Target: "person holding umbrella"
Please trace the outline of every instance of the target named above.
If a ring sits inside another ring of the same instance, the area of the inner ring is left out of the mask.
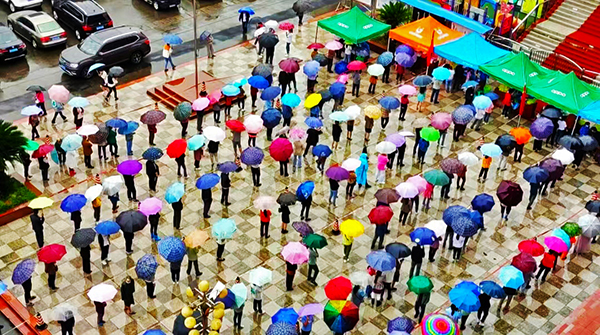
[[[128,275],[123,281],[120,288],[121,296],[124,303],[124,310],[127,315],[132,315],[137,313],[133,312],[131,308],[132,305],[135,304],[134,300],[135,284],[132,278]]]
[[[106,302],[102,302],[94,301],[95,309],[97,313],[97,323],[99,327],[104,327],[102,326],[106,323],[105,322],[103,319],[105,311],[107,304]]]
[[[101,252],[101,261],[102,265],[108,265],[108,263],[112,260],[108,257],[110,245],[110,235],[105,235],[98,233],[98,242],[100,246]]]
[[[57,321],[61,327],[61,333],[64,335],[73,335],[73,331],[75,323],[75,318],[72,311],[68,310],[67,309],[64,313],[64,320],[61,319],[57,320]]]
[[[293,193],[289,191],[288,187],[286,187],[283,193],[279,196],[278,201],[281,204],[278,210],[281,214],[281,221],[282,219],[281,228],[281,233],[284,234],[288,233],[287,227],[290,222],[290,213],[289,205],[295,203],[296,196]],[[293,198],[294,202],[288,202],[285,198]]]
[[[92,246],[88,245],[86,246],[82,246],[80,249],[80,255],[82,260],[82,264],[83,272],[86,274],[91,274],[91,263],[90,259],[91,255],[91,247]],[[86,230],[82,230],[78,232],[81,232]],[[85,229],[89,229],[91,228],[87,228]]]
[[[83,117],[84,111],[83,107],[73,107],[72,111],[74,119],[74,123],[77,130],[78,129],[82,126],[83,122]]]
[[[31,279],[33,272],[34,274],[36,264],[34,260],[27,259],[20,262],[14,270],[12,276],[12,280],[15,285],[21,284],[24,290],[24,294],[25,300],[27,306],[33,306],[32,300],[36,299],[36,297],[31,295],[32,287],[32,283]]]
[[[116,86],[118,82],[115,76],[109,71],[109,74],[107,78],[106,84],[108,88],[108,89],[107,93],[105,97],[105,101],[108,102],[110,99],[111,92],[112,93],[114,94],[115,101],[118,101],[117,91]]]
[[[254,12],[251,8],[247,7],[244,7],[238,10],[239,14],[238,21],[240,21],[242,25],[242,34],[245,35],[247,34],[248,26],[249,20],[250,22],[250,17]]]
[[[117,134],[117,132],[112,128],[114,127],[108,127],[108,133],[107,140],[106,140],[109,147],[109,153],[110,151],[112,157],[116,157],[117,158],[119,157],[118,152],[118,143],[116,138]]]
[[[30,215],[30,219],[32,224],[32,228],[35,234],[36,241],[40,249],[44,246],[44,234],[43,232],[44,228],[43,223],[44,225],[45,219],[43,213],[43,212],[39,216],[40,210],[38,209],[32,209],[33,213]]]
[[[45,271],[48,275],[48,285],[50,289],[54,291],[58,290],[58,288],[55,284],[56,276],[58,269],[56,262],[47,262],[49,263],[45,263],[45,267],[44,269]]]
[[[129,201],[133,201],[137,202],[136,193],[137,195],[134,179],[134,175],[123,175],[123,177],[127,191],[127,194]]]
[[[419,276],[423,258],[425,257],[425,254],[423,248],[420,244],[416,243],[415,243],[411,251],[411,266],[410,271],[409,278],[413,278],[413,276]]]
[[[227,206],[232,205],[229,201],[229,189],[231,185],[230,176],[229,178],[229,173],[222,172],[220,180],[221,180],[221,186],[222,190],[221,201],[220,201],[222,205]]]
[[[172,53],[173,49],[169,43],[166,43],[163,48],[162,55],[163,56],[165,65],[164,64],[164,69],[165,75],[168,71],[168,65],[170,64],[171,65],[173,72],[176,68],[172,59]]]
[[[91,156],[93,152],[92,145],[87,136],[83,136],[82,146],[83,148],[84,161],[86,168],[91,169],[95,168],[91,164]]]
[[[36,138],[40,138],[39,131],[38,133],[37,126],[38,128],[40,122],[39,120],[39,116],[37,115],[30,115],[28,119],[29,126],[30,124],[32,128],[31,132],[32,134],[31,140],[32,139],[33,142]]]
[[[318,286],[317,282],[316,284],[316,279],[319,273],[319,268],[317,263],[317,259],[319,256],[318,252],[316,248],[309,248],[308,270],[307,277],[307,281],[316,286]]]
[[[160,175],[160,171],[158,166],[155,161],[156,160],[150,159],[149,158],[146,162],[146,173],[148,177],[149,181],[149,187],[150,191],[156,192],[157,190],[156,189],[158,178]]]
[[[367,179],[368,165],[368,157],[366,152],[363,152],[360,157],[359,160],[361,161],[361,165],[356,169],[357,180],[359,192],[364,185],[365,189],[371,187],[368,183]]]

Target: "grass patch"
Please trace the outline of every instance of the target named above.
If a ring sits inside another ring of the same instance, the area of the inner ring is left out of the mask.
[[[6,180],[2,181],[0,186],[2,191],[0,193],[0,214],[1,214],[17,206],[36,198],[36,195],[25,186],[13,178],[7,178]]]

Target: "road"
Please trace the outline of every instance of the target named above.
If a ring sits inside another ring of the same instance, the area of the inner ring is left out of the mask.
[[[183,0],[180,9],[156,12],[150,5],[141,0],[97,0],[109,14],[116,25],[129,25],[140,27],[151,41],[152,52],[137,66],[123,64],[127,74],[119,81],[123,83],[140,78],[162,70],[163,66],[162,49],[163,43],[161,39],[167,33],[178,34],[185,42],[173,49],[174,63],[179,64],[193,60],[193,16],[191,0]],[[96,93],[101,89],[99,77],[88,80],[66,76],[57,66],[58,60],[63,47],[46,50],[34,50],[29,43],[27,58],[0,64],[0,119],[12,121],[22,118],[19,111],[25,106],[33,103],[33,95],[25,90],[29,85],[38,84],[47,88],[54,84],[61,84],[68,88],[74,95],[85,96]],[[281,21],[295,18],[295,14],[291,8],[294,0],[220,1],[199,1],[197,2],[198,24],[198,35],[205,30],[210,31],[214,38],[215,51],[233,46],[243,42],[237,10],[244,6],[251,6],[259,17]],[[337,4],[337,0],[312,0],[314,11],[305,15],[305,19],[333,10]],[[0,22],[6,23],[6,18],[9,13],[8,6],[0,3]],[[68,47],[77,43],[73,31],[66,29],[68,34]],[[50,0],[45,0],[42,9],[51,14]],[[206,55],[205,48],[200,48],[200,56]],[[252,30],[247,37],[252,38]]]

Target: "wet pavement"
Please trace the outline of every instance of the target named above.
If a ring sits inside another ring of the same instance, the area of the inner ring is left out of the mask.
[[[179,10],[156,11],[142,0],[109,0],[99,2],[109,14],[117,26],[125,24],[140,27],[151,41],[152,51],[140,65],[123,64],[127,74],[120,80],[121,84],[144,77],[161,70],[163,66],[162,49],[162,36],[167,33],[178,34],[185,43],[174,48],[173,56],[175,64],[181,64],[193,60],[193,16],[191,0],[183,0]],[[75,95],[86,96],[100,91],[100,78],[88,80],[70,77],[62,72],[57,66],[62,47],[45,50],[34,50],[28,42],[28,53],[27,57],[0,65],[0,118],[12,121],[21,118],[20,111],[22,107],[32,103],[32,96],[24,90],[30,85],[38,84],[48,88],[54,84],[64,85]],[[251,6],[259,17],[280,21],[294,18],[295,14],[291,8],[294,0],[284,0],[276,1],[261,0],[257,1],[197,1],[198,15],[198,36],[206,29],[213,34],[215,51],[231,47],[245,41],[242,35],[237,10],[244,6]],[[315,11],[305,14],[305,20],[334,9],[338,1],[332,0],[313,1]],[[5,22],[9,12],[8,7],[0,4],[0,22]],[[68,46],[77,44],[73,31],[66,29],[68,34]],[[51,13],[50,1],[45,1],[43,7],[44,12]],[[200,48],[199,56],[207,55],[205,48]],[[247,38],[253,38],[251,29]]]

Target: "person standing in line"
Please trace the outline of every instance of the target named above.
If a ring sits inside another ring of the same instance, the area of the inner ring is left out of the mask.
[[[289,176],[288,171],[289,157],[287,160],[283,161],[279,161],[280,172],[280,176],[288,177]]]
[[[430,299],[430,292],[426,292],[428,293],[423,293],[419,294],[415,303],[415,316],[414,314],[415,320],[416,318],[420,324],[425,314],[426,306]]]
[[[242,322],[242,318],[245,305],[245,299],[243,303],[241,303],[238,307],[237,303],[236,303],[233,308],[234,312],[233,324],[234,322],[234,329],[236,328],[239,330],[243,329]],[[241,280],[240,277],[236,277],[235,282],[237,284],[241,284]]]
[[[508,216],[510,213],[512,209],[512,206],[510,206],[506,205],[501,202],[500,204],[501,208],[501,214],[502,218],[506,221],[508,221]]]
[[[160,212],[154,214],[148,215],[148,221],[150,225],[150,227],[151,237],[153,241],[157,242],[161,240],[159,236],[158,235],[158,227],[160,219],[161,214],[160,215]]]
[[[377,249],[383,249],[383,243],[385,236],[386,235],[388,231],[388,227],[389,223],[384,223],[386,224],[382,224],[376,225],[374,238],[373,239],[371,246],[371,250],[374,250],[378,240],[379,240],[379,243]]]
[[[67,117],[64,114],[64,104],[53,100],[51,104],[55,111],[52,121],[52,124],[55,124],[56,119],[58,115],[60,115],[64,123],[65,122],[67,121]]]
[[[127,196],[130,202],[131,201],[138,201],[136,197],[136,193],[137,194],[133,175],[123,175],[124,182],[127,190]]]
[[[105,311],[107,304],[106,302],[100,302],[94,301],[95,309],[97,313],[97,323],[99,327],[104,327],[102,326],[106,323],[105,322],[103,319]]]
[[[504,286],[503,289],[505,293],[505,295],[499,302],[497,310],[500,311],[505,300],[507,300],[507,302],[504,308],[504,311],[508,312],[510,305],[510,304],[514,296],[515,294],[516,296],[517,291],[516,289]]]
[[[412,249],[411,252],[411,267],[410,272],[409,279],[413,277],[414,276],[419,276],[423,258],[424,258],[425,254],[423,248],[423,247],[418,244],[415,244]]]
[[[443,239],[440,237],[436,237],[436,238],[429,248],[429,257],[428,255],[429,262],[434,262],[435,260],[435,254],[436,254],[438,249],[439,249],[441,239]]]
[[[449,199],[449,194],[454,176],[452,173],[449,173],[444,171],[444,172],[448,177],[450,182],[442,187],[441,191],[441,195],[440,197],[444,199]]]
[[[42,176],[42,180],[45,182],[49,181],[48,172],[50,166],[49,163],[47,155],[42,157],[38,158],[38,160],[40,171]]]
[[[263,184],[260,183],[260,176],[261,174],[260,165],[250,165],[252,175],[253,185],[255,187],[259,187]]]
[[[423,208],[425,209],[429,209],[430,207],[430,203],[433,196],[434,186],[433,184],[429,183],[427,183],[425,191],[423,193],[424,200],[423,203]]]
[[[108,196],[109,201],[111,201],[112,205],[112,213],[114,214],[118,212],[118,207],[119,209],[118,202],[120,200],[118,191],[117,192],[113,194]]]
[[[215,166],[218,162],[218,157],[219,143],[221,142],[213,141],[209,141],[208,146],[207,144],[208,152],[210,157],[211,165],[211,170],[214,170]]]
[[[202,199],[204,207],[203,208],[203,216],[205,219],[210,218],[209,214],[212,202],[212,190],[210,189],[203,189],[202,192]]]
[[[220,177],[222,194],[221,197],[221,201],[220,201],[222,205],[227,206],[232,205],[229,201],[229,189],[231,185],[230,176],[229,178],[229,173],[221,173],[221,179]]]
[[[21,284],[24,290],[24,294],[25,300],[27,306],[33,306],[33,302],[32,301],[37,298],[36,297],[31,295],[32,288],[32,284],[31,277],[30,277]]]
[[[408,95],[403,95],[400,100],[401,105],[400,106],[399,120],[401,121],[405,121],[405,117],[408,107],[408,105],[410,101],[408,97]]]
[[[247,11],[243,11],[239,13],[238,21],[240,21],[242,25],[242,34],[245,35],[247,34],[249,19],[250,21],[250,15]]]
[[[369,79],[369,84],[368,93],[375,94],[375,91],[378,80],[378,78],[379,77],[371,75]]]
[[[332,127],[332,137],[333,141],[332,144],[332,148],[333,150],[337,150],[339,145],[340,138],[342,133],[342,129],[339,121],[335,121]]]
[[[383,302],[384,288],[384,277],[385,277],[382,272],[383,271],[377,271],[376,270],[375,275],[373,282],[371,297],[371,305],[375,307],[377,307],[381,306]]]
[[[475,94],[475,87],[468,87],[465,92],[465,100],[464,105],[472,105]]]
[[[92,205],[94,214],[94,218],[96,222],[96,223],[100,221],[101,207],[101,197],[99,196],[92,201]]]
[[[160,174],[159,168],[155,161],[153,160],[147,160],[146,163],[146,173],[148,177],[149,181],[149,187],[150,191],[154,192],[158,191],[156,189],[158,178]]]
[[[430,102],[434,104],[438,104],[439,103],[438,98],[439,100],[439,94],[441,87],[442,81],[439,80],[434,78],[433,80],[432,87],[432,93],[430,97]]]
[[[462,250],[465,243],[465,237],[458,235],[459,234],[454,234],[452,242],[453,248],[453,260],[458,262],[461,256]]]
[[[332,66],[333,68],[333,60],[335,56],[336,52],[335,50],[328,50],[327,55],[326,53],[327,63],[327,72],[329,73],[333,73]]]
[[[319,256],[318,251],[314,248],[309,248],[308,270],[307,279],[308,282],[316,286],[318,285],[316,281],[316,279],[319,273],[319,268],[317,264],[317,259]]]
[[[401,211],[399,217],[399,223],[400,221],[403,227],[405,225],[408,218],[408,217],[412,211],[413,206],[411,198],[402,198],[401,203]]]
[[[192,267],[193,266],[195,271],[196,277],[200,277],[203,273],[199,270],[198,255],[199,248],[195,247],[197,248],[186,247],[186,252],[188,260],[188,264],[186,273],[189,277],[191,275]]]
[[[201,147],[195,150],[194,151],[194,166],[196,171],[200,169],[200,163],[204,153],[204,149]]]
[[[108,235],[104,235],[98,234],[98,242],[100,246],[101,252],[101,259],[102,265],[108,265],[108,264],[111,260],[108,255],[109,255],[110,243],[110,236]]]
[[[491,165],[492,159],[490,156],[486,156],[484,155],[480,172],[479,171],[478,181],[481,181],[482,176],[483,178],[484,182],[485,181],[487,177],[488,172]]]
[[[35,94],[35,100],[36,106],[42,110],[42,112],[41,116],[46,116],[47,114],[46,108],[45,105],[45,97],[42,91],[36,91]]]
[[[483,109],[477,109],[475,114],[474,119],[471,125],[471,129],[476,129],[474,130],[479,131],[484,120],[485,114],[486,116],[486,111]]]
[[[479,326],[483,326],[488,315],[491,304],[490,305],[491,296],[488,295],[482,292],[479,296],[480,307],[477,312],[477,317]]]
[[[73,107],[72,111],[73,113],[74,118],[74,122],[76,129],[78,129],[82,126],[83,122],[83,118],[84,110],[82,107]]]
[[[294,151],[293,154],[293,172],[294,174],[298,168],[299,171],[302,167],[302,159],[303,153],[305,150],[305,145],[301,140],[297,140],[293,142]]]
[[[464,186],[466,182],[466,173],[468,168],[465,164],[456,175],[457,177],[457,189],[463,191],[465,190]],[[461,182],[462,180],[462,184]]]
[[[346,190],[346,199],[351,199],[355,197],[353,193],[354,188],[357,182],[357,177],[355,172],[354,171],[350,171],[349,173],[349,177],[347,181]]]
[[[172,68],[173,72],[176,68],[172,59],[172,53],[173,49],[169,43],[165,44],[163,48],[162,55],[163,56],[165,65],[164,64],[164,69],[165,75],[168,71],[168,65],[170,64]]]
[[[512,109],[512,96],[510,90],[505,93],[503,98],[502,101],[503,106],[502,115],[504,118],[508,118]]]
[[[73,330],[75,323],[75,319],[72,311],[68,310],[66,311],[65,312],[65,319],[67,319],[63,321],[61,320],[57,320],[57,321],[61,327],[61,334],[64,335],[73,335]]]
[[[82,221],[81,212],[82,211],[79,210],[71,212],[70,218],[74,225],[74,230],[75,232],[80,229],[81,223]]]
[[[293,282],[296,271],[298,266],[289,262],[286,261],[286,291],[288,291],[288,292],[293,290]]]
[[[133,149],[132,151],[133,143],[133,139],[135,132],[131,132],[131,133],[125,135],[126,143],[127,155],[132,157],[133,153]],[[154,135],[156,132],[156,126],[153,125],[154,132],[151,131],[151,128],[149,124],[148,128],[150,133],[150,138],[154,139]],[[153,145],[155,144],[150,144]]]
[[[155,136],[157,132],[157,128],[155,124],[149,124],[147,125],[149,136],[149,144],[150,146],[154,146],[156,145],[154,142]],[[131,154],[128,152],[128,154],[128,155],[132,155],[133,155],[132,151]],[[131,140],[133,140],[133,137],[131,137]],[[126,141],[127,139],[127,134],[126,136]],[[129,151],[129,147],[128,146],[128,150]],[[133,135],[133,134],[134,133],[130,134]]]
[[[262,307],[262,295],[263,287],[255,284],[253,283],[251,286],[251,293],[253,296],[253,308],[254,312],[259,314],[263,314]]]
[[[27,152],[23,151],[21,151],[19,155],[20,155],[20,159],[22,164],[23,164],[23,168],[25,180],[28,181],[33,176],[29,175],[29,168],[31,164],[31,157]],[[59,154],[59,162],[61,162],[60,157],[61,157]],[[58,155],[58,150],[57,153]]]
[[[132,248],[133,244],[134,234],[133,232],[123,232],[123,236],[125,240],[126,252],[127,255],[131,255],[133,252]]]
[[[291,45],[293,42],[293,37],[294,35],[293,28],[288,31],[286,31],[286,52],[288,56],[290,55],[290,51]]]
[[[337,180],[330,178],[329,179],[330,189],[329,204],[334,206],[335,207],[338,194],[339,187],[339,183]]]
[[[541,275],[542,282],[545,282],[548,274],[554,268],[557,256],[557,255],[554,251],[550,250],[550,251],[544,254],[543,258],[540,263],[538,272],[536,276],[536,280],[539,280]]]
[[[233,138],[232,136],[233,149],[235,157],[237,158],[241,155],[242,151],[241,142],[241,132],[234,132],[236,131],[232,132]]]
[[[33,213],[30,215],[30,219],[32,224],[32,228],[35,234],[36,241],[40,249],[44,246],[44,236],[43,232],[44,226],[43,226],[45,219],[42,212],[39,216],[40,210],[38,209],[32,209]]]
[[[314,320],[314,316],[312,315],[304,315],[306,316],[302,316],[300,321],[301,323],[301,335],[310,335],[312,331],[312,327]]]
[[[156,296],[154,293],[155,288],[154,277],[150,278],[144,279],[146,286],[147,295],[149,299],[153,299],[157,297]]]
[[[62,147],[62,139],[58,139],[55,143],[54,146],[58,157],[58,161],[59,165],[64,165],[66,162],[66,152]]]
[[[389,162],[389,160],[386,154],[379,154],[377,158],[378,162],[377,167],[376,178],[376,182],[379,184],[385,184],[387,163]]]
[[[322,132],[321,128],[311,128],[307,130],[307,134],[305,150],[304,149],[303,157],[307,157],[306,156],[312,147],[314,147],[318,144],[319,140],[319,136],[323,133]]]
[[[90,260],[91,252],[91,248],[88,244],[88,246],[80,248],[80,255],[82,260],[82,264],[83,272],[86,274],[91,274],[91,264]]]
[[[118,152],[118,143],[116,138],[117,134],[117,133],[112,127],[108,127],[109,132],[108,133],[107,139],[107,143],[109,147],[109,153],[110,151],[112,157],[119,157]]]
[[[178,261],[170,262],[170,266],[171,276],[173,283],[176,284],[179,282],[180,276],[180,272],[181,268],[182,260],[180,260]]]
[[[181,218],[181,214],[183,207],[183,205],[181,199],[177,200],[179,201],[174,202],[171,204],[173,209],[173,228],[179,230],[180,228]]]
[[[109,75],[107,79],[107,83],[108,91],[105,97],[105,101],[108,102],[110,98],[111,93],[113,93],[116,102],[117,100],[118,102],[117,90],[116,86],[118,83],[117,79],[112,75],[109,74]]]
[[[266,209],[264,209],[260,211],[260,237],[263,238],[268,238],[271,236],[267,233],[269,232],[269,225],[271,217],[271,211]]]
[[[224,261],[223,254],[225,250],[225,246],[226,240],[224,239],[217,239],[216,242],[217,244],[216,259],[219,263],[220,262]]]
[[[344,60],[346,63],[350,63],[351,62],[352,54],[352,45],[350,44],[346,44],[344,51]],[[358,71],[359,73],[361,72],[359,71]],[[357,96],[358,98],[358,95]]]
[[[56,274],[58,270],[58,268],[55,261],[51,263],[45,263],[45,271],[48,275],[48,285],[50,289],[54,291],[58,290],[58,287],[56,287],[55,282],[56,278]]]
[[[132,315],[137,313],[132,311],[131,306],[135,304],[134,297],[135,288],[135,284],[133,280],[129,275],[123,281],[120,288],[121,296],[124,303],[124,310],[127,315]]]
[[[535,200],[539,191],[541,184],[542,183],[530,183],[530,190],[528,206],[527,205],[527,210],[531,210],[532,208],[533,203]]]
[[[361,71],[354,71],[352,75],[352,79],[353,83],[352,88],[352,96],[354,96],[358,97],[359,95],[360,87],[361,75]]]
[[[83,136],[82,146],[83,148],[84,161],[86,168],[91,169],[95,168],[91,164],[91,156],[93,152],[92,148],[92,144],[89,140],[87,136]]]
[[[301,217],[301,221],[309,221],[313,220],[309,217],[309,213],[312,202],[312,194],[305,198],[307,199],[301,200],[301,213],[300,211]]]
[[[281,233],[283,234],[287,234],[288,232],[287,227],[290,222],[290,213],[291,213],[288,205],[284,205],[282,204],[278,210],[281,214],[281,221],[282,219],[281,228]]]
[[[365,115],[365,126],[364,124],[365,129],[365,133],[364,137],[365,147],[368,142],[370,138],[370,135],[372,131],[374,124],[374,119]]]
[[[425,140],[426,139],[420,138],[418,144],[418,149],[417,162],[421,164],[421,165],[425,163],[425,157],[430,144],[429,141]]]
[[[386,128],[389,122],[390,116],[390,110],[385,108],[382,108],[381,126],[383,130],[384,129]]]
[[[425,100],[427,88],[426,86],[421,86],[423,87],[419,87],[419,92],[417,96],[417,103],[416,108],[418,112],[421,112],[422,105],[424,100]]]
[[[342,232],[343,241],[342,243],[344,247],[343,250],[344,255],[343,260],[346,264],[348,262],[350,253],[354,239],[354,238],[343,233]]]
[[[183,173],[185,178],[187,178],[187,170],[185,164],[185,153],[182,153],[180,156],[175,159],[175,160],[177,164],[177,173],[178,177],[181,177],[181,171],[183,168]]]
[[[189,118],[182,119],[184,120],[179,121],[181,125],[182,129],[181,134],[181,138],[185,138],[187,134],[187,130],[189,123]]]

